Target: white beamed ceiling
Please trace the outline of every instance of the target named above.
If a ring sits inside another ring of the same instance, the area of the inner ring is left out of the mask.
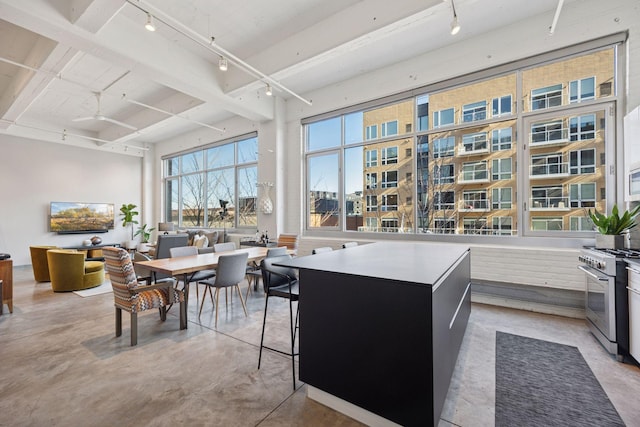
[[[406,0],[391,2],[387,0],[179,0],[0,0],[0,58],[29,66],[39,71],[31,71],[4,61],[0,62],[0,133],[141,156],[142,150],[137,149],[202,127],[198,122],[212,125],[236,115],[256,122],[273,119],[273,101],[264,94],[264,83],[231,65],[225,74],[217,69],[218,55],[158,21],[154,34],[145,30],[146,14],[138,8],[158,11],[192,30],[205,39],[215,38],[215,43],[304,98],[307,93],[514,23],[542,14],[552,15],[558,0],[458,0],[455,5],[464,30],[454,38],[449,33],[451,3],[443,0]],[[101,115],[135,126],[136,131],[101,120],[73,121],[97,113],[95,92],[102,92]],[[137,101],[190,119],[175,117],[129,102]],[[274,94],[291,102],[303,102],[288,93],[276,89]]]

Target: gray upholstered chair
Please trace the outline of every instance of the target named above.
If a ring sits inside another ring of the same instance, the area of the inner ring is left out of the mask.
[[[167,258],[171,258],[170,249],[173,247],[180,247],[188,245],[188,234],[170,234],[168,235],[159,235],[157,240],[155,253],[154,258],[158,259]]]
[[[218,243],[213,246],[214,253],[215,252],[221,252],[232,251],[236,249],[235,243],[233,242],[226,242],[222,243]]]
[[[320,247],[312,249],[312,253],[313,255],[323,253],[330,252],[334,250],[330,247]]]
[[[188,276],[188,283],[196,282],[196,307],[199,300],[199,289],[197,283],[202,280],[213,278],[216,274],[216,270],[201,270],[196,272],[192,273]],[[183,246],[181,247],[174,247],[170,248],[170,252],[171,258],[187,256],[191,256],[198,255],[199,251],[197,247],[193,246]],[[176,279],[180,281],[183,280],[183,277],[176,277]]]
[[[220,255],[215,278],[198,282],[207,286],[200,306],[199,315],[201,314],[206,296],[206,291],[208,290],[213,303],[215,299],[215,328],[217,328],[219,309],[219,292],[221,288],[235,287],[242,305],[245,315],[248,316],[243,298],[240,289],[239,284],[245,277],[248,254],[246,251],[225,255]],[[211,288],[215,288],[215,297],[212,293]],[[228,300],[225,301],[228,309]]]
[[[116,314],[115,324],[117,337],[122,335],[122,309],[131,313],[131,346],[137,345],[137,314],[143,311],[156,308],[160,309],[160,316],[162,321],[166,320],[167,307],[176,302],[180,303],[180,329],[186,329],[186,308],[184,294],[181,290],[174,289],[175,281],[169,280],[149,285],[139,284],[135,270],[128,252],[123,248],[104,247],[103,251],[105,258],[105,264],[112,284]]]
[[[171,256],[170,249],[174,247],[183,247],[188,245],[188,238],[187,234],[170,234],[168,235],[159,235],[157,240],[154,257],[156,259],[170,258]],[[154,273],[155,281],[171,277],[169,275],[162,273]]]

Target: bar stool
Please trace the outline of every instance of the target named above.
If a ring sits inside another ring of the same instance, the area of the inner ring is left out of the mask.
[[[295,350],[295,338],[298,321],[299,307],[296,309],[295,322],[293,316],[293,302],[299,300],[299,288],[295,270],[291,268],[274,266],[274,264],[290,259],[291,255],[285,255],[281,256],[271,257],[262,260],[261,265],[264,289],[266,294],[264,315],[260,347],[258,369],[260,369],[262,352],[263,348],[265,348],[291,357],[293,380],[293,389],[296,390],[295,371],[295,356],[300,355]],[[270,297],[277,297],[284,298],[289,300],[289,307],[291,346],[290,352],[284,351],[270,347],[264,345],[264,335],[266,322],[268,303]]]

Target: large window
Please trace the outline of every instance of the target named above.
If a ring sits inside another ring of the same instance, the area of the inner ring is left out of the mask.
[[[478,102],[472,103],[463,106],[462,112],[463,116],[463,122],[468,122],[484,120],[487,118],[486,110],[487,106],[485,101]]]
[[[511,158],[505,158],[503,159],[494,159],[492,162],[492,180],[496,181],[499,180],[507,180],[511,179],[512,172],[512,168],[511,164],[512,160]]]
[[[608,189],[616,182],[606,170],[615,153],[614,140],[616,105],[616,47],[604,47],[582,54],[574,48],[566,48],[567,57],[544,55],[544,61],[536,64],[534,57],[515,64],[508,70],[501,68],[493,77],[487,69],[474,80],[474,76],[458,79],[448,87],[445,81],[433,86],[438,89],[414,90],[403,99],[385,102],[358,110],[354,107],[346,108],[344,114],[328,115],[303,122],[307,138],[305,155],[307,178],[306,190],[311,196],[307,203],[307,228],[375,232],[440,233],[512,236],[591,236],[584,209],[593,208],[605,212],[615,194]]]
[[[550,86],[532,90],[531,95],[532,104],[531,107],[532,110],[544,109],[561,105],[562,101],[562,84],[558,84]]]
[[[242,227],[256,228],[257,224],[256,205],[257,159],[258,143],[256,135],[228,140],[188,153],[170,157],[164,159],[165,202],[165,220],[189,227],[217,227],[221,228]]]
[[[596,99],[595,98],[595,77],[591,77],[578,80],[571,81],[569,87],[570,102],[573,103]]]
[[[433,143],[433,158],[445,157],[449,157],[454,155],[455,142],[455,138],[451,135],[450,137],[435,139]]]
[[[511,95],[507,95],[497,98],[493,98],[492,103],[492,113],[493,117],[497,117],[503,115],[508,115],[512,113],[512,100]]]
[[[492,151],[496,151],[509,150],[512,148],[512,127],[497,129],[492,131]]]
[[[475,132],[477,133],[467,134],[463,135],[462,140],[462,149],[465,154],[488,152],[487,132]]]
[[[450,125],[454,124],[454,108],[449,108],[443,110],[434,112],[434,128]]]

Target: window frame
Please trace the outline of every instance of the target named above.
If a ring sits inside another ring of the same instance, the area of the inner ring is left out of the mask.
[[[517,117],[510,118],[514,122],[510,124],[512,134],[510,142],[503,143],[498,139],[499,144],[506,148],[510,145],[513,151],[512,162],[514,162],[512,174],[517,181],[517,187],[513,187],[514,194],[520,194],[523,196],[517,197],[524,203],[519,203],[514,198],[513,202],[516,209],[516,214],[512,217],[519,223],[514,228],[516,235],[520,238],[525,238],[540,234],[528,232],[529,224],[531,219],[527,208],[529,203],[527,191],[529,191],[529,185],[528,174],[521,171],[527,171],[527,168],[517,168],[516,165],[526,165],[528,160],[526,155],[522,155],[523,146],[525,154],[531,145],[527,137],[527,126],[523,125],[529,117],[543,113],[545,111],[536,111],[532,112],[526,110],[519,113]],[[515,63],[528,63],[528,66],[513,66],[510,64],[506,73],[512,70],[516,73],[520,73],[528,67],[536,67],[569,59],[572,55],[553,53],[542,56],[533,57],[534,59],[515,61]],[[614,89],[612,94],[602,101],[599,97],[595,102],[588,103],[588,105],[605,104],[609,103],[615,106],[618,101],[618,96],[621,92],[620,87],[624,82],[620,80],[621,72],[616,69],[614,75],[615,80],[613,85]],[[616,53],[615,48],[622,40],[609,44],[602,43],[593,49],[583,47],[577,48],[572,46],[573,55],[587,55],[596,51],[596,50],[613,49],[614,59],[621,56],[620,52]],[[445,131],[441,130],[435,130],[435,126],[429,130],[429,125],[420,127],[417,120],[416,118],[413,135],[407,135],[407,139],[412,138],[417,141],[422,135],[434,136]],[[455,85],[445,82],[437,85],[437,91],[449,90],[459,84],[465,86],[474,82],[475,77],[470,78],[466,76],[455,81]],[[411,91],[414,97],[413,104],[417,103],[420,99],[436,93],[436,89],[431,89],[427,92],[425,88]],[[619,146],[619,142],[614,139],[607,139],[607,166],[612,161],[613,157],[609,155],[610,149],[614,149]],[[607,179],[608,197],[605,201],[609,209],[615,198],[616,194],[611,194],[612,189],[609,186],[609,181],[616,181],[615,177]],[[417,187],[422,185],[421,183],[426,179],[421,175],[425,172],[421,169],[418,169],[415,182],[414,195]],[[567,94],[562,93],[563,98],[566,98],[567,104],[559,108],[553,108],[553,112],[568,110],[576,106],[574,105],[568,105],[568,91]],[[438,109],[439,112],[445,113],[452,108],[454,109],[454,122],[456,121],[455,117],[456,109],[460,108],[460,104],[456,104],[455,107]],[[523,97],[517,97],[513,103],[514,111],[518,111]],[[420,142],[416,145],[414,141],[414,148],[416,148],[416,161],[420,164]],[[415,220],[416,228],[414,233],[420,233],[419,227],[418,222],[423,223],[422,218],[416,215]],[[424,190],[417,189],[417,196],[414,205],[418,205],[423,195],[427,195],[420,192]],[[484,76],[491,78],[498,76],[500,74],[490,74],[493,69],[491,69],[487,72],[483,72]],[[612,116],[616,123],[620,123],[621,117],[618,113]],[[576,234],[566,235],[569,237],[579,239],[587,236]],[[430,143],[435,158],[444,157],[443,155],[438,155],[435,151],[432,143]],[[429,116],[425,110],[422,115],[426,120],[427,125]],[[611,121],[607,125],[607,132],[611,132],[612,128]],[[444,125],[441,119],[438,127],[448,126],[448,120]],[[394,102],[401,98],[397,95],[388,98],[393,98]],[[371,109],[373,102],[368,102],[367,110]],[[526,100],[529,88],[524,91],[524,98]],[[459,123],[454,130],[449,132],[457,132],[457,127],[462,126]],[[596,160],[601,161],[604,157],[600,155]],[[383,106],[379,101],[375,101],[377,106]],[[523,93],[521,86],[517,93]],[[418,115],[418,110],[416,106],[414,113]],[[441,149],[442,154],[446,153],[446,149]],[[456,184],[456,189],[464,188]],[[518,137],[521,143],[516,146]],[[568,49],[563,49],[563,52],[568,51]],[[566,125],[562,128],[569,129]],[[347,107],[351,110],[355,107]],[[568,82],[564,81],[565,87]],[[492,139],[492,150],[494,145]],[[497,99],[502,97],[493,97]],[[476,76],[475,72],[472,76]],[[457,110],[458,114],[461,111]],[[458,175],[461,172],[457,171]],[[521,82],[517,83],[521,85]]]

